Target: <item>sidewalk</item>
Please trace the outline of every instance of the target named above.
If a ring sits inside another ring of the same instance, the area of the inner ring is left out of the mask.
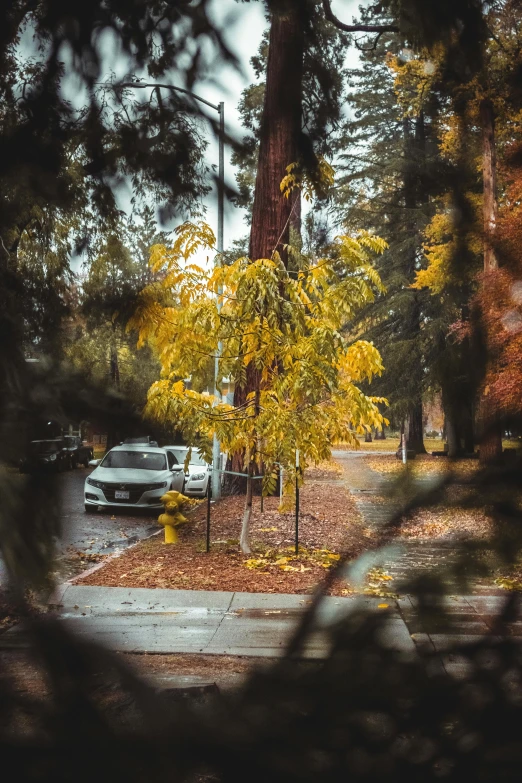
[[[309,596],[273,594],[192,591],[133,588],[113,588],[64,584],[54,596],[51,607],[65,624],[79,636],[121,652],[168,654],[183,653],[271,658],[280,656],[307,606]],[[447,652],[455,644],[472,644],[490,633],[504,599],[497,596],[449,596],[445,601],[446,619],[434,618],[430,627],[421,625],[414,600],[410,597],[388,600],[366,596],[345,597],[326,597],[320,606],[315,627],[303,654],[305,658],[325,659],[329,653],[328,626],[358,610],[381,614],[383,622],[379,643],[408,657],[434,651],[447,672],[458,676],[466,665]],[[15,627],[0,637],[0,648],[15,648],[27,644],[22,627]],[[522,614],[509,627],[508,636],[515,640],[522,639]]]
[[[333,452],[334,459],[343,467],[342,481],[353,497],[359,512],[367,528],[372,531],[379,532],[400,508],[404,499],[391,492],[397,478],[391,474],[381,474],[371,469],[363,457],[381,453],[353,452],[337,450]],[[405,593],[404,585],[420,576],[425,576],[430,573],[439,574],[446,569],[451,572],[458,556],[454,542],[450,540],[422,540],[399,538],[380,552],[375,563],[394,579],[389,586],[394,592]],[[472,581],[464,591],[483,596],[506,596],[505,592],[491,584],[491,580],[474,577]],[[412,487],[416,492],[427,491],[439,481],[437,475],[425,476],[420,475],[413,480]],[[462,588],[453,576],[447,578],[445,574],[446,589],[449,594],[454,595],[462,594]]]
[[[167,654],[182,653],[264,657],[276,657],[282,654],[310,600],[310,596],[298,595],[171,590],[136,588],[113,588],[64,584],[53,597],[51,607],[59,618],[79,636],[122,652]],[[410,655],[415,653],[415,645],[396,605],[392,601],[387,609],[377,608],[383,601],[375,597],[357,596],[348,598],[326,597],[320,607],[315,628],[303,653],[304,658],[325,658],[329,652],[328,627],[351,612],[363,610],[385,612],[381,644]],[[25,643],[23,628],[15,627],[0,638],[0,646],[16,647]]]

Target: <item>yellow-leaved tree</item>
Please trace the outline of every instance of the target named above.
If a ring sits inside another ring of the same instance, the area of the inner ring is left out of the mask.
[[[228,454],[243,454],[248,487],[240,541],[242,552],[250,552],[249,537],[253,475],[263,472],[265,493],[275,490],[279,464],[295,477],[295,451],[300,450],[301,466],[328,458],[335,442],[346,442],[358,447],[356,434],[385,423],[377,405],[386,401],[365,395],[357,385],[383,371],[382,360],[375,346],[367,341],[346,342],[341,330],[359,308],[371,301],[383,285],[372,264],[372,255],[384,251],[386,242],[363,232],[358,237],[340,236],[333,242],[331,257],[311,261],[297,254],[293,271],[286,269],[277,253],[271,259],[241,259],[211,270],[190,262],[194,254],[203,247],[214,250],[215,238],[207,224],[186,223],[179,227],[173,247],[153,246],[150,263],[158,281],[144,291],[129,328],[138,329],[140,342],[152,344],[162,365],[162,376],[149,390],[146,413],[182,432],[187,441],[199,447],[210,463],[212,438],[215,432]],[[219,378],[231,377],[236,384],[246,384],[247,373],[257,381],[240,409],[215,397],[189,389],[183,379],[204,376],[213,363],[220,345]]]

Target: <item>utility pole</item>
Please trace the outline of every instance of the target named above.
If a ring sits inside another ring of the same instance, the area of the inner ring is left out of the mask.
[[[221,266],[224,247],[224,103],[220,102],[218,109],[219,113],[219,158],[218,181],[218,214],[217,253],[215,260],[215,266]],[[219,499],[221,495],[221,467],[220,463],[221,453],[221,445],[215,433],[213,439],[213,461],[212,484],[212,494],[214,499]],[[221,398],[219,371],[219,361],[222,354],[223,346],[219,341],[215,360],[214,375],[215,395],[217,400]],[[219,314],[221,307],[222,285],[217,290],[217,308]]]

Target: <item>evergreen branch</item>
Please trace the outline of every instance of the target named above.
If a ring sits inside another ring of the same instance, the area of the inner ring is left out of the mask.
[[[400,32],[399,26],[390,24],[384,25],[374,25],[360,24],[360,23],[349,25],[344,23],[335,16],[331,7],[331,0],[323,0],[322,3],[326,19],[340,29],[346,32],[360,32],[377,33],[380,35],[386,32]]]

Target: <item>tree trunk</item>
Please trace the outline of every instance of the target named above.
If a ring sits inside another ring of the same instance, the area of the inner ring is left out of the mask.
[[[280,184],[286,173],[286,167],[299,159],[299,142],[301,134],[304,25],[302,4],[297,0],[282,0],[271,4],[271,20],[265,94],[261,124],[260,144],[254,198],[249,249],[249,257],[253,260],[272,257],[277,250],[286,266],[288,257],[283,245],[289,244],[291,224],[294,232],[300,231],[301,199],[299,191],[294,191],[288,199],[281,194]],[[233,404],[237,407],[244,404],[248,394],[258,387],[260,374],[253,365],[248,365],[246,382],[242,387],[236,384]],[[231,477],[226,482],[227,492],[236,494],[245,491],[246,481],[239,477]],[[230,457],[226,468],[238,472],[243,472],[244,454],[240,453]]]
[[[473,413],[473,406],[470,404],[465,406],[463,418],[463,424],[462,428],[464,445],[464,452],[467,454],[473,454],[474,452],[475,445]]]
[[[498,269],[498,261],[494,246],[498,207],[497,200],[497,184],[495,134],[495,120],[493,106],[491,100],[487,98],[481,101],[480,109],[483,137],[483,220],[484,242],[484,273]]]
[[[251,259],[271,258],[276,250],[287,261],[283,246],[289,243],[290,223],[300,223],[300,192],[295,192],[287,199],[281,193],[280,184],[286,173],[286,167],[299,159],[299,141],[301,133],[303,50],[304,40],[302,11],[299,0],[283,0],[272,9],[264,104],[261,125],[259,154],[252,217],[249,254]]]
[[[120,376],[118,356],[117,348],[116,344],[112,341],[110,348],[110,378],[113,385],[120,392]]]
[[[425,454],[426,450],[423,441],[423,409],[422,402],[419,402],[407,416],[406,425],[407,448],[414,450],[418,454]]]
[[[251,554],[250,541],[250,525],[252,510],[253,488],[252,474],[253,466],[253,462],[249,460],[247,472],[248,476],[246,480],[246,494],[244,512],[243,516],[241,533],[239,542],[241,551],[245,554]]]
[[[489,97],[481,101],[480,109],[483,137],[483,219],[484,241],[484,271],[486,275],[498,269],[498,261],[494,247],[497,216],[496,159],[495,134],[495,121],[493,105]],[[502,456],[502,444],[501,423],[487,396],[483,396],[480,405],[481,432],[480,455],[480,462],[485,463],[497,461]]]
[[[454,416],[453,411],[448,411],[445,415],[445,435],[448,446],[448,457],[453,458],[459,457],[460,449],[460,443],[457,426]]]
[[[459,423],[457,413],[458,406],[455,401],[455,388],[451,384],[451,379],[449,379],[449,387],[443,387],[442,394],[442,403],[444,414],[444,439],[448,447],[447,453],[450,458],[455,458],[461,455],[461,444]]]
[[[109,369],[110,379],[113,386],[117,391],[120,391],[120,374],[117,345],[114,334],[110,347],[109,362]],[[109,430],[107,433],[107,451],[119,444],[122,434],[110,426]],[[122,403],[116,403],[119,405]]]
[[[371,443],[372,441],[372,435],[370,431],[368,429],[365,433],[365,437],[364,442],[367,443]]]
[[[417,237],[417,241],[412,241],[405,251],[404,272],[406,280],[414,280],[417,262],[417,247],[421,240],[416,222],[416,213],[427,198],[423,178],[426,163],[425,158],[425,118],[422,110],[414,121],[412,134],[411,121],[407,118],[403,120],[405,164],[403,176],[404,202],[407,216],[406,233],[412,237]],[[422,311],[422,295],[417,291],[412,291],[409,300],[405,302],[403,316],[403,334],[410,347],[411,363],[402,379],[408,399],[414,401],[410,403],[405,425],[405,431],[408,449],[412,449],[418,454],[426,453],[423,441],[423,408],[422,403],[423,381],[423,362],[421,333]]]

